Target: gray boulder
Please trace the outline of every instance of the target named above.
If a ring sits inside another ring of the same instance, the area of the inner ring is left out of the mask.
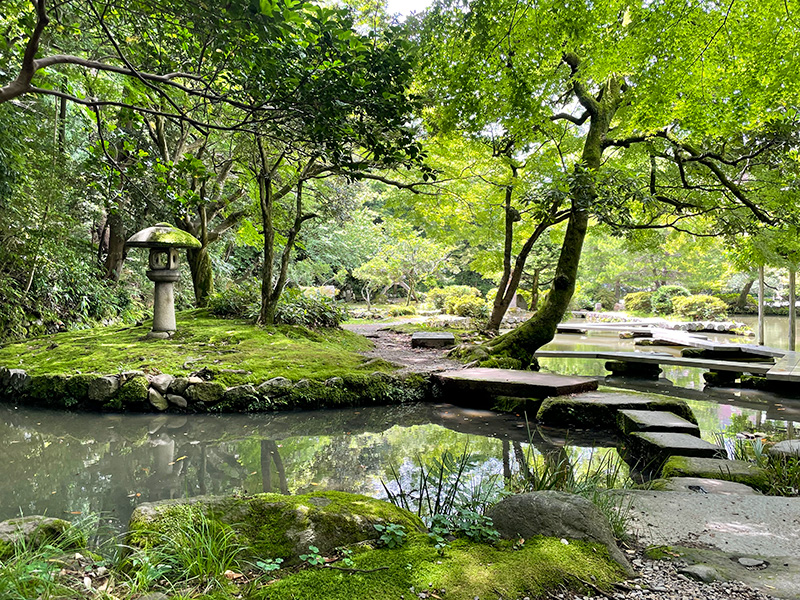
[[[179,408],[187,408],[188,402],[184,397],[176,394],[171,394],[167,393],[166,396],[166,400],[170,403],[174,405]]]
[[[169,404],[167,400],[158,390],[151,387],[148,391],[148,399],[150,403],[153,408],[159,411],[165,411],[169,408]]]
[[[630,574],[634,572],[624,555],[618,548],[608,521],[599,509],[587,499],[576,495],[557,491],[540,491],[524,494],[509,496],[487,511],[487,516],[491,518],[496,529],[504,539],[530,538],[537,535],[579,540],[602,544],[606,546],[611,557]]]
[[[162,395],[166,394],[168,390],[171,383],[173,382],[174,378],[172,375],[166,374],[157,374],[159,375],[150,376],[149,378],[150,386]]]
[[[719,572],[711,566],[699,564],[688,566],[680,569],[679,573],[698,581],[706,583],[711,583],[720,579],[721,579]]]
[[[175,377],[170,384],[168,391],[169,393],[179,395],[183,395],[185,392],[189,384],[189,379],[186,377]]]
[[[292,380],[284,377],[276,377],[262,383],[256,388],[259,395],[267,397],[280,396],[286,394],[293,386]]]
[[[110,375],[97,378],[90,382],[88,388],[88,396],[90,401],[100,403],[105,403],[116,393],[120,386],[120,381],[118,377],[113,375]]]
[[[800,458],[800,439],[792,439],[779,442],[770,448],[769,453],[774,456],[783,457],[791,457]]]

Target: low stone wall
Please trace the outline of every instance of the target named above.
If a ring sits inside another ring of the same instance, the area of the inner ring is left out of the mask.
[[[214,372],[207,370],[188,377],[163,374],[146,374],[141,371],[128,371],[116,374],[30,375],[21,369],[4,368],[0,369],[0,401],[57,408],[99,411],[152,412],[257,412],[281,410],[311,409],[400,403],[426,400],[431,397],[429,377],[420,375],[396,376],[383,372],[357,374],[320,380],[303,379],[296,382],[283,377],[275,377],[257,385],[249,384],[227,387],[214,379]]]

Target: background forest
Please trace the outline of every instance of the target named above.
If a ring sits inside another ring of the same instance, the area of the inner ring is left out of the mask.
[[[203,248],[188,251],[177,297],[178,308],[205,307],[269,324],[290,318],[301,287],[335,286],[343,301],[417,300],[434,288],[456,285],[476,287],[479,298],[452,310],[478,317],[495,331],[516,292],[538,309],[536,327],[557,322],[566,308],[612,307],[630,293],[679,284],[693,294],[713,294],[738,311],[753,310],[746,298],[759,266],[768,265],[768,294],[785,302],[784,269],[797,263],[799,30],[795,2],[742,0],[567,1],[437,0],[421,15],[391,16],[382,2],[305,2],[298,0],[191,0],[178,4],[161,0],[4,0],[0,8],[0,325],[2,341],[114,321],[134,322],[147,317],[151,287],[144,277],[145,252],[125,252],[124,240],[155,222],[168,222],[198,237]]]

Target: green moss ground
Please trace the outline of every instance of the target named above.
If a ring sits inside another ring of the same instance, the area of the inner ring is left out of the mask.
[[[342,330],[309,330],[304,328],[283,326],[263,328],[241,321],[213,318],[204,310],[182,312],[177,315],[177,332],[171,340],[157,340],[144,338],[150,327],[150,323],[137,327],[117,326],[67,332],[27,340],[0,348],[0,366],[25,369],[31,375],[92,373],[107,374],[130,370],[158,371],[179,376],[207,367],[218,373],[217,380],[227,385],[258,383],[278,375],[294,380],[306,378],[323,379],[359,371],[365,359],[357,353],[369,348],[370,342],[361,336]],[[225,373],[224,369],[249,371],[249,374]],[[369,365],[369,371],[381,370],[381,366]]]
[[[354,556],[354,568],[363,570],[380,569],[369,573],[349,573],[331,569],[309,568],[289,573],[267,585],[253,587],[244,597],[261,600],[305,599],[352,600],[383,598],[394,599],[416,597],[416,592],[446,590],[442,597],[452,600],[471,600],[475,598],[504,598],[539,597],[548,591],[555,591],[565,587],[578,590],[587,590],[581,581],[591,581],[599,587],[608,589],[611,583],[622,579],[623,575],[600,547],[574,542],[564,545],[559,539],[541,538],[527,540],[521,549],[514,549],[511,541],[492,546],[457,540],[440,556],[424,535],[411,535],[408,543],[398,549],[368,550]]]

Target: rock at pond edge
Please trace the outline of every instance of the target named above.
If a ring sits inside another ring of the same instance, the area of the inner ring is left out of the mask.
[[[227,497],[203,496],[186,499],[167,500],[139,505],[131,517],[126,544],[136,547],[156,547],[166,536],[173,535],[184,525],[202,515],[211,521],[231,527],[235,535],[234,542],[243,545],[252,556],[283,558],[286,564],[299,562],[299,555],[307,552],[310,545],[316,546],[323,555],[333,553],[337,547],[380,538],[374,524],[396,523],[405,526],[406,531],[425,531],[424,525],[418,517],[387,502],[355,494],[340,492],[319,492],[306,495],[288,496],[277,494],[260,494],[244,497]]]

